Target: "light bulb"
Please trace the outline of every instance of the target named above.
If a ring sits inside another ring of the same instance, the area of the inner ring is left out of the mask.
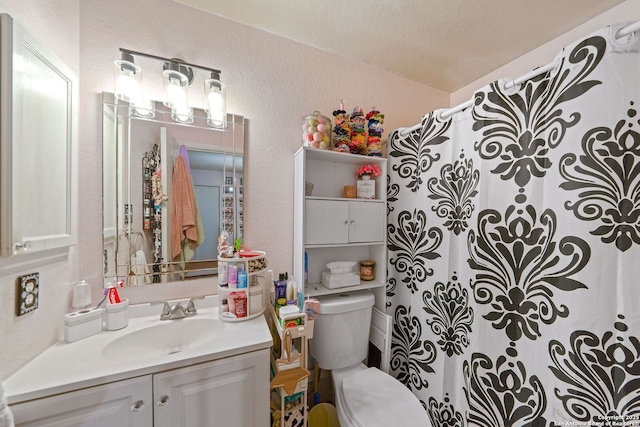
[[[121,100],[128,102],[139,102],[142,97],[142,91],[141,87],[142,79],[142,75],[141,68],[132,62],[123,60],[116,60],[114,63],[114,70],[115,84],[114,92],[116,97]]]
[[[219,81],[219,73],[212,73],[212,78],[205,80],[204,87],[207,101],[205,110],[207,113],[207,121],[210,126],[218,128],[222,128],[226,127],[226,107],[225,86]]]
[[[214,91],[212,90],[207,97],[207,110],[212,112],[217,111],[221,111],[224,104],[224,100],[220,92]]]
[[[164,70],[163,74],[165,78],[164,83],[164,88],[165,94],[164,105],[170,108],[182,108],[188,106],[187,97],[187,92],[188,80],[185,75],[177,71],[169,70]]]

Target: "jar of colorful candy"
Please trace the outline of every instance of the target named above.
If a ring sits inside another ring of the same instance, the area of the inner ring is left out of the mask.
[[[332,127],[330,119],[322,115],[318,111],[314,111],[314,113],[304,117],[303,128],[303,145],[310,147],[324,149],[331,149],[331,131]]]

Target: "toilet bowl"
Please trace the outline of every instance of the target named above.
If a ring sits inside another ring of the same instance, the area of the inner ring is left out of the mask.
[[[322,370],[331,370],[335,394],[335,403],[341,427],[413,427],[430,427],[431,423],[425,410],[415,395],[396,379],[376,368],[369,368],[362,363],[368,353],[368,341],[372,307],[375,299],[370,290],[320,297],[320,310],[314,326],[314,338],[310,340],[310,352]]]

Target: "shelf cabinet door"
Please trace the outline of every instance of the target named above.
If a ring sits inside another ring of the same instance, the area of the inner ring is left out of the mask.
[[[216,361],[154,375],[154,427],[160,427],[230,427],[269,427],[269,350],[266,349]]]
[[[307,200],[305,208],[305,221],[306,245],[364,243],[384,241],[385,226],[384,203],[370,202],[358,202],[327,200]]]
[[[146,376],[112,383],[17,404],[11,405],[16,427],[37,427],[41,426],[54,427],[112,427],[116,426],[129,427],[150,427],[153,423],[152,400],[151,389],[152,385],[151,376]]]
[[[349,243],[357,243],[380,242],[384,241],[385,237],[385,229],[384,204],[373,202],[349,202]]]
[[[307,200],[305,208],[305,240],[307,245],[326,244],[344,244],[348,243],[348,232],[349,204],[343,201],[325,200]]]

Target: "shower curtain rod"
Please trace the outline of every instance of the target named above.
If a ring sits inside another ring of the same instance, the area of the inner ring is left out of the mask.
[[[556,66],[556,62],[554,61],[550,63],[535,69],[524,75],[510,81],[505,84],[505,89],[509,89],[526,81],[537,76],[545,73],[551,70]],[[469,100],[465,102],[445,110],[440,115],[441,118],[447,118],[458,112],[463,110],[471,106],[474,100]],[[619,30],[615,36],[616,40],[640,30],[640,21],[630,25]],[[399,135],[405,135],[418,129],[423,125],[420,123],[411,127],[404,128],[400,128]]]

